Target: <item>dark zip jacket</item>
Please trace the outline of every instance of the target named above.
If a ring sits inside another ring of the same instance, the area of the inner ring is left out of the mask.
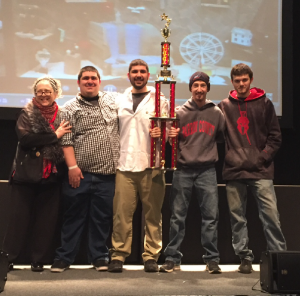
[[[192,98],[183,105],[176,109],[176,115],[179,120],[180,133],[178,139],[179,143],[178,164],[178,168],[200,168],[208,166],[213,166],[218,160],[218,155],[216,142],[224,142],[224,133],[225,124],[224,117],[220,109],[211,101],[207,100],[205,105],[203,107],[199,108]]]
[[[272,103],[266,96],[264,90],[256,88],[252,88],[249,96],[244,100],[237,98],[237,91],[231,91],[229,97],[220,102],[219,106],[224,114],[226,123],[225,140],[225,158],[223,170],[223,180],[246,179],[274,179],[274,168],[273,159],[281,144],[281,133],[279,123],[275,113],[274,107]]]

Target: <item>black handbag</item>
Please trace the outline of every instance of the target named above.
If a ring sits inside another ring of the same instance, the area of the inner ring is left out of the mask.
[[[35,147],[27,150],[22,149],[22,148],[18,142],[15,160],[13,165],[14,169],[13,180],[19,182],[37,183],[42,179],[43,169],[43,157],[41,151]]]

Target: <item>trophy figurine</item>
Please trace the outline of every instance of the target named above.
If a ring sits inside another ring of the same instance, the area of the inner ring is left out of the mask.
[[[150,118],[151,120],[151,128],[158,126],[158,122],[160,122],[161,131],[160,144],[160,161],[159,165],[160,169],[165,169],[165,154],[166,132],[166,122],[171,120],[173,128],[177,128],[178,122],[176,118],[175,109],[175,86],[176,82],[171,74],[171,70],[167,70],[170,65],[170,44],[167,40],[171,33],[169,27],[171,20],[164,12],[161,16],[162,20],[166,20],[165,28],[161,29],[161,33],[164,39],[164,42],[161,42],[161,67],[163,67],[155,82],[155,116]],[[161,84],[170,84],[170,110],[169,117],[167,117],[167,114],[161,114],[160,109],[160,102]],[[171,170],[175,170],[177,163],[177,137],[172,139]],[[156,148],[157,139],[151,138],[151,149],[150,164],[151,168],[155,168],[156,154],[157,153]]]

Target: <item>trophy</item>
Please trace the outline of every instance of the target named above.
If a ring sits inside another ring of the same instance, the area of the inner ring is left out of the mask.
[[[166,20],[165,28],[161,29],[161,33],[164,39],[164,42],[161,42],[161,67],[163,67],[155,82],[155,116],[150,118],[151,120],[151,127],[152,129],[160,124],[161,131],[161,135],[160,139],[151,138],[151,144],[150,167],[155,169],[156,163],[156,155],[157,151],[156,149],[157,141],[160,141],[160,161],[159,165],[160,169],[165,169],[165,155],[166,133],[166,123],[171,121],[174,128],[177,128],[178,124],[178,120],[176,119],[175,108],[175,86],[176,82],[171,74],[171,70],[167,70],[170,65],[170,44],[167,40],[171,33],[169,27],[171,20],[164,12],[161,16],[162,20]],[[160,106],[160,102],[161,84],[170,84],[170,108],[169,117],[167,117],[167,114],[161,114]],[[172,139],[171,166],[170,170],[175,170],[177,163],[177,137]]]

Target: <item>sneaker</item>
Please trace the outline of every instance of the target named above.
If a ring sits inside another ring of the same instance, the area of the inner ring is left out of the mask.
[[[38,262],[35,262],[31,263],[31,271],[36,272],[42,272],[44,271],[44,267],[43,264],[37,263]]]
[[[173,272],[171,271],[175,270],[175,263],[172,261],[168,260],[160,267],[159,271],[162,272]]]
[[[69,268],[70,265],[64,261],[62,260],[55,260],[53,264],[50,269],[52,271],[50,272],[55,272],[59,273],[64,271]]]
[[[239,265],[238,271],[241,273],[247,274],[251,273],[253,269],[252,270],[252,265],[251,261],[250,261],[246,259],[242,259],[241,262],[240,267]]]
[[[150,259],[144,262],[144,271],[147,272],[158,272],[159,270],[157,263],[154,259]]]
[[[212,260],[208,262],[206,266],[206,271],[207,271],[211,274],[217,274],[222,273],[222,272],[216,261],[212,261]]]
[[[99,259],[97,259],[93,264],[94,268],[98,271],[107,271],[108,269],[108,261]]]
[[[123,270],[123,262],[119,260],[112,260],[108,266],[108,272],[113,272],[117,273],[118,272],[122,272]]]

